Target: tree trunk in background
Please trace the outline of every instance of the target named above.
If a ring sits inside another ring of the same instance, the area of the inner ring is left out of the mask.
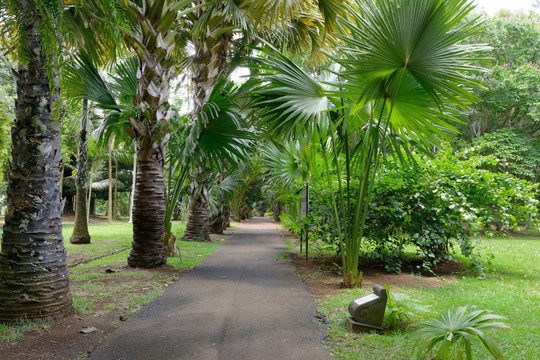
[[[114,193],[113,204],[112,213],[112,217],[113,221],[116,221],[117,215],[117,210],[118,190],[118,161],[115,157],[115,174]]]
[[[165,206],[163,172],[163,166],[164,162],[163,155],[159,148],[149,146],[149,149],[142,149],[137,145],[137,160],[138,164],[136,178],[136,183],[133,204],[133,228],[134,238],[131,252],[128,259],[128,265],[132,267],[152,268],[153,267],[163,266],[166,262],[166,258],[163,244],[165,213]]]
[[[231,208],[229,203],[227,203],[224,208],[223,215],[223,221],[222,226],[223,224],[223,230],[225,230],[230,227],[230,222]]]
[[[209,221],[209,230],[211,234],[223,234],[223,217],[224,215],[222,211],[218,212],[220,213],[210,216]]]
[[[188,219],[185,232],[183,239],[185,241],[210,241],[209,232],[209,195],[208,188],[204,182],[206,181],[208,173],[201,168],[199,168],[196,176],[191,176],[190,189],[190,205],[188,215]]]
[[[108,153],[109,157],[108,162],[108,169],[109,173],[108,184],[108,205],[107,209],[108,217],[108,224],[111,224],[113,220],[112,209],[113,211],[113,200],[112,167],[112,138],[109,142],[109,146]]]
[[[93,172],[94,171],[91,171],[89,177],[88,196],[87,207],[86,211],[87,219],[87,223],[89,223],[90,214],[94,214],[93,207],[95,204],[92,200],[92,196],[91,198],[92,192]]]
[[[203,40],[193,40],[195,53],[192,61],[193,67],[192,83],[193,95],[193,108],[191,114],[192,121],[196,120],[213,89],[221,73],[225,68],[227,64],[227,52],[232,33],[228,32],[220,35],[217,39],[208,36]],[[208,168],[209,164],[198,164],[197,174],[190,175],[191,182],[197,182],[191,186],[190,201],[190,206],[184,239],[188,241],[209,241],[210,223],[208,217],[210,213],[208,195],[207,179],[201,178],[201,174],[209,174]],[[195,12],[198,20],[207,9],[202,9]],[[228,25],[221,23],[215,26],[223,29]],[[207,33],[210,34],[212,29],[207,26]],[[201,4],[205,1],[201,0],[196,3]],[[206,219],[198,218],[193,217],[206,217]]]
[[[8,209],[5,219],[0,257],[0,322],[13,322],[25,319],[59,318],[72,310],[66,254],[62,234],[62,209],[59,191],[61,175],[60,170],[61,166],[60,137],[61,119],[53,115],[53,106],[59,94],[58,79],[53,74],[55,91],[53,96],[46,70],[46,55],[41,45],[36,25],[42,19],[34,4],[20,1],[23,37],[28,57],[28,65],[20,65],[15,76],[17,85],[16,118],[11,132],[12,146],[12,159],[7,190],[8,200]]]
[[[96,215],[96,199],[94,198],[90,198],[89,207],[89,215]]]
[[[135,150],[134,158],[132,174],[132,188],[130,196],[130,200],[129,217],[128,223],[133,223],[133,203],[134,195],[136,184],[137,163],[137,155]],[[136,151],[136,147],[135,145],[135,149]]]
[[[210,216],[210,234],[223,234],[223,231],[227,229],[230,225],[230,206],[228,203],[221,205],[220,213]]]
[[[276,200],[272,202],[273,214],[273,220],[276,222],[280,222],[281,208],[281,202]]]
[[[72,237],[71,235],[70,240],[71,244],[89,244],[91,240],[88,228],[87,213],[87,195],[88,185],[87,140],[87,134],[86,130],[88,117],[88,100],[84,99],[82,109],[81,127],[79,137],[77,164],[76,193],[75,220]]]
[[[75,196],[67,196],[62,199],[61,197],[61,199],[63,211],[63,215],[74,215],[75,213]]]

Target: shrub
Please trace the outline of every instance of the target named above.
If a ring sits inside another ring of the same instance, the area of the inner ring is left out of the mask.
[[[388,270],[397,270],[405,245],[412,244],[417,247],[419,256],[424,262],[425,267],[436,264],[442,259],[449,257],[451,249],[451,240],[455,241],[463,255],[469,257],[473,255],[473,245],[470,238],[470,234],[477,234],[481,231],[489,235],[497,231],[508,231],[516,227],[519,221],[532,222],[536,215],[535,185],[505,173],[495,173],[479,168],[486,164],[496,162],[493,157],[477,157],[466,160],[446,149],[431,159],[418,158],[416,167],[398,167],[390,163],[379,172],[373,194],[366,236],[375,250],[371,255],[386,262]]]
[[[474,246],[470,236],[482,232],[489,236],[498,231],[508,231],[517,227],[518,222],[532,222],[537,212],[536,185],[506,173],[492,172],[484,168],[498,161],[492,156],[476,156],[469,159],[462,153],[452,153],[450,149],[444,149],[432,158],[416,157],[416,166],[406,167],[388,163],[382,166],[376,177],[366,226],[364,256],[368,259],[382,262],[388,271],[400,272],[407,259],[404,254],[406,247],[411,245],[415,248],[424,268],[429,269],[443,259],[450,258],[453,244],[457,245],[462,255],[474,258],[473,266],[480,267],[479,257],[473,254]],[[328,189],[319,188],[316,183],[311,184],[310,217],[304,220],[309,226],[312,239],[323,241],[339,252],[337,228],[331,202],[331,194]],[[351,210],[344,216],[352,216]]]

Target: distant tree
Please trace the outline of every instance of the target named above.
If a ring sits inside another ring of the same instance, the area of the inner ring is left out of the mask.
[[[248,45],[258,43],[261,38],[291,53],[306,55],[304,61],[314,63],[324,62],[323,50],[328,50],[335,30],[338,26],[338,21],[345,10],[344,5],[348,0],[286,1],[250,0],[241,2],[227,1],[208,3],[202,0],[196,2],[200,7],[189,16],[186,22],[191,31],[187,38],[194,52],[190,62],[190,69],[192,73],[193,105],[191,113],[192,122],[196,120],[220,76],[227,77],[249,51]],[[209,164],[202,162],[190,175],[190,205],[187,228],[184,238],[190,240],[209,241]]]
[[[473,138],[503,128],[509,128],[520,129],[536,137],[540,136],[540,16],[532,11],[528,14],[508,12],[504,11],[486,21],[486,26],[483,32],[469,39],[473,42],[489,44],[493,49],[485,54],[492,58],[492,64],[487,67],[488,71],[481,78],[486,84],[486,89],[475,92],[482,101],[472,106],[468,117],[467,126],[463,131],[466,137]]]
[[[493,171],[509,173],[521,179],[537,182],[540,180],[540,143],[526,132],[506,128],[485,134],[472,140],[473,145],[466,153],[469,158],[478,155],[492,155],[499,161],[494,165],[490,165],[489,169]]]
[[[9,129],[14,119],[13,99],[16,95],[14,85],[13,76],[11,72],[10,67],[6,59],[2,56],[0,56],[0,160],[0,182],[5,181],[5,172],[7,168],[7,162],[10,146]]]

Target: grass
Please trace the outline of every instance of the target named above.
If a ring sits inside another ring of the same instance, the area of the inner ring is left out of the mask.
[[[519,238],[498,238],[482,240],[482,253],[487,258],[493,257],[489,266],[489,273],[486,279],[470,275],[461,276],[452,282],[445,281],[442,288],[393,288],[392,290],[406,294],[433,308],[431,315],[436,316],[450,308],[455,309],[460,306],[468,305],[472,309],[488,309],[499,315],[506,317],[505,323],[513,329],[506,329],[493,332],[491,336],[501,347],[507,359],[524,360],[540,359],[540,349],[537,344],[540,337],[539,321],[540,317],[540,237],[521,237]],[[411,346],[414,341],[411,328],[400,331],[392,331],[383,335],[371,334],[352,334],[347,331],[344,324],[348,303],[354,299],[371,292],[371,289],[364,288],[356,290],[344,290],[338,295],[332,296],[320,301],[320,312],[328,317],[329,325],[326,346],[339,359],[412,359]],[[479,346],[474,351],[474,359],[488,359],[493,358]]]
[[[38,330],[48,330],[50,322],[40,321],[23,321],[13,324],[0,324],[0,341],[7,341],[14,342],[22,339],[25,332],[29,331]]]
[[[205,257],[217,249],[222,242],[201,243],[177,241],[182,256],[168,258],[166,267],[155,269],[135,269],[127,267],[127,258],[130,251],[132,239],[132,225],[125,223],[90,225],[91,245],[75,245],[68,243],[74,226],[63,226],[64,243],[67,250],[74,312],[82,316],[110,316],[117,319],[121,316],[124,320],[149,302],[157,297],[185,271],[200,263]],[[26,322],[12,325],[0,325],[0,341],[16,341],[21,339],[26,331],[47,328],[43,323]],[[180,239],[185,231],[185,222],[174,222],[172,230]],[[121,323],[116,319],[116,325]]]

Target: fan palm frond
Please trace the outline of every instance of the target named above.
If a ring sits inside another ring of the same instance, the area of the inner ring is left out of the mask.
[[[311,122],[320,122],[332,105],[325,93],[323,85],[309,75],[300,67],[275,49],[259,49],[266,57],[264,58],[252,58],[253,63],[252,67],[257,71],[256,79],[260,85],[251,94],[252,103],[256,104],[257,112],[255,116],[260,119],[261,125],[275,135],[284,136],[297,135],[309,126]]]
[[[196,120],[191,126],[190,132],[185,141],[184,158],[193,157],[203,162],[207,161],[217,168],[225,168],[230,164],[235,164],[246,159],[247,155],[252,149],[251,144],[255,137],[254,132],[245,126],[243,116],[240,111],[234,93],[237,89],[233,84],[223,79],[220,79]]]

